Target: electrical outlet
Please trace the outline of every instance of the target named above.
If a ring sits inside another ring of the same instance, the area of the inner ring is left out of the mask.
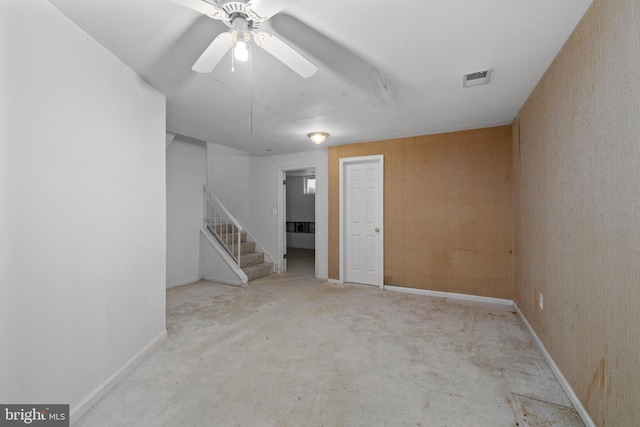
[[[544,297],[543,293],[539,293],[538,296],[538,305],[539,309],[543,310],[544,308]]]

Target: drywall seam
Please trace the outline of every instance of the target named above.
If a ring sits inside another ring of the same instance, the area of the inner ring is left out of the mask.
[[[385,285],[383,289],[389,291],[428,296],[449,299],[454,300],[476,302],[509,306],[513,306],[515,305],[513,300],[512,300],[464,294],[420,289]]]
[[[70,410],[70,425],[74,424],[84,415],[123,379],[126,375],[143,361],[167,336],[167,330],[165,330],[137,353],[117,370],[106,380],[100,385],[76,406]]]
[[[586,427],[597,427],[593,421],[579,399],[553,359],[544,346],[516,303],[514,301],[513,305],[521,320],[525,326],[539,350],[540,350],[547,362],[550,366],[553,373],[575,408],[584,423]]]

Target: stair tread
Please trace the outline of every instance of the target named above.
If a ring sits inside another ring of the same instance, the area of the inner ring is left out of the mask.
[[[243,267],[243,270],[257,270],[262,268],[271,267],[273,266],[273,263],[269,262],[263,262],[261,263],[252,265],[247,267]]]
[[[221,233],[216,236],[222,243],[228,245],[235,244],[238,240],[238,233]],[[240,242],[242,243],[246,243],[247,238],[247,234],[243,232],[244,233],[240,233]]]
[[[240,235],[240,260],[241,268],[245,273],[249,281],[269,275],[273,272],[273,263],[269,262],[264,262],[264,253],[255,251],[255,242],[247,241],[247,233],[241,230]],[[238,232],[234,231],[231,224],[207,225],[208,230],[230,253],[233,258],[237,260],[238,244]]]
[[[244,268],[259,264],[264,262],[264,254],[261,252],[254,252],[241,255],[241,267]]]
[[[246,255],[257,252],[255,250],[255,242],[242,242],[240,246],[241,255]],[[231,252],[234,254],[234,258],[237,254],[237,245],[234,243],[230,243],[229,245],[225,245],[229,250]]]
[[[264,262],[247,267],[243,267],[242,269],[248,277],[248,281],[251,281],[261,277],[263,277],[271,274],[273,267],[273,263],[269,262]]]

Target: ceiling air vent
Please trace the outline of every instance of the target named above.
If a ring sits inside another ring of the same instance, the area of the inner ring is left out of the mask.
[[[492,68],[489,69],[478,71],[473,72],[463,75],[463,87],[467,87],[481,85],[489,83],[492,71]]]

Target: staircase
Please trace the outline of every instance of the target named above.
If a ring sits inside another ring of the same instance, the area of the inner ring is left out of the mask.
[[[207,229],[226,250],[247,276],[249,282],[256,279],[269,275],[274,271],[274,263],[265,261],[265,257],[263,252],[256,251],[256,243],[252,241],[247,241],[247,233],[244,231],[239,231],[235,224],[228,223],[218,224],[212,225],[208,225]],[[238,246],[238,237],[241,240]],[[238,254],[240,260],[238,263]]]
[[[275,262],[264,249],[230,213],[212,193],[207,192],[205,186],[204,190],[205,200],[205,225],[208,232],[224,249],[231,256],[225,260],[237,273],[243,284],[271,274],[275,272]],[[247,276],[245,280],[242,276],[242,272]]]

